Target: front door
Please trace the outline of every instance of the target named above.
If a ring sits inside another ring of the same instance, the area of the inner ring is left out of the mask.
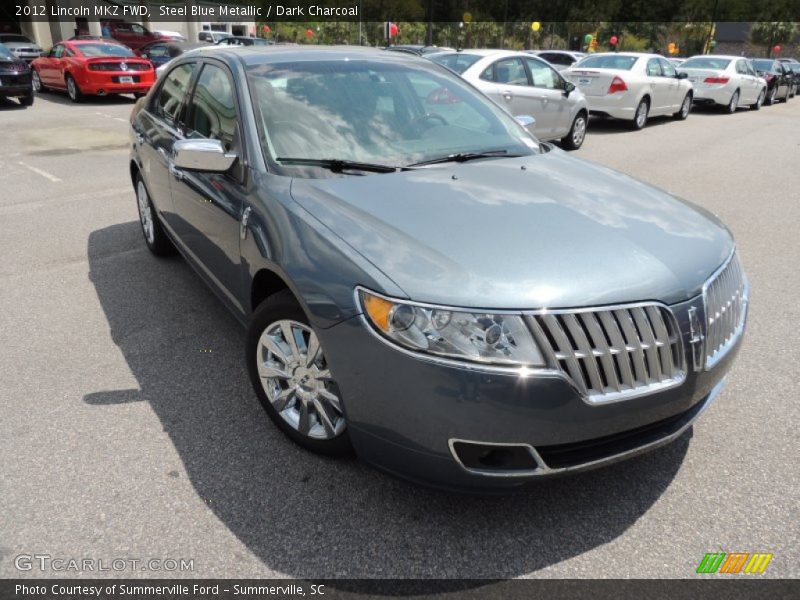
[[[527,129],[537,137],[544,132],[540,119],[542,112],[542,104],[539,94],[532,93],[525,67],[521,58],[517,57],[507,57],[496,61],[483,72],[479,78],[484,81],[480,84],[481,90],[507,111],[514,116],[525,115],[533,116],[536,120],[534,126]]]
[[[668,83],[669,89],[668,103],[671,108],[669,112],[677,112],[680,108],[684,99],[685,93],[681,86],[680,81],[677,77],[677,72],[674,65],[666,59],[660,58],[660,62],[662,69],[663,79]]]
[[[243,296],[240,263],[240,225],[245,201],[243,157],[243,146],[239,126],[237,98],[231,75],[224,64],[209,60],[203,64],[187,106],[185,131],[187,139],[215,139],[221,141],[227,152],[236,153],[240,158],[230,172],[223,174],[183,170],[170,165],[170,176],[174,215],[173,223],[176,234],[200,270],[233,306],[243,312],[247,312],[241,302]]]
[[[565,81],[555,69],[541,60],[531,58],[526,60],[526,64],[529,70],[532,88],[541,98],[542,135],[543,139],[553,139],[565,136],[571,128],[571,114],[575,96],[571,98],[564,93]]]

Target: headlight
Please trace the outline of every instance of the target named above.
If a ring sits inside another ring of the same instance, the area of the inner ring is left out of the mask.
[[[493,364],[521,366],[544,366],[545,362],[539,349],[521,315],[473,312],[420,305],[411,302],[386,298],[360,289],[358,295],[364,313],[369,323],[384,337],[407,349],[453,359]]]

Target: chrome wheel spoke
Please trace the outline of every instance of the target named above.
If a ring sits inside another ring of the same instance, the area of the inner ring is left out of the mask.
[[[271,401],[275,409],[279,413],[286,409],[289,403],[295,396],[295,388],[288,388],[282,391]]]
[[[324,403],[317,399],[316,398],[313,402],[319,420],[329,437],[333,437],[335,434],[335,426],[331,418],[328,414]]]
[[[299,350],[295,336],[294,329],[288,321],[283,321],[281,324],[281,331],[286,341],[289,345],[292,357],[293,359],[301,359],[301,354]]]
[[[259,373],[262,378],[267,378],[290,379],[291,375],[277,365],[266,363],[259,363]]]
[[[299,410],[298,431],[306,436],[310,431],[310,415],[308,405],[304,400],[299,403]]]
[[[341,409],[340,402],[338,396],[328,390],[322,387],[318,392],[318,396],[332,406],[339,413],[341,413]]]
[[[322,381],[324,382],[333,380],[331,373],[329,369],[321,370],[315,374],[315,379],[318,381]]]
[[[311,333],[308,344],[307,349],[305,365],[309,367],[315,362],[319,353],[320,347],[316,335],[313,333]]]
[[[283,348],[281,348],[272,336],[267,333],[262,335],[261,342],[262,346],[266,348],[270,353],[282,363],[287,364],[290,360]]]

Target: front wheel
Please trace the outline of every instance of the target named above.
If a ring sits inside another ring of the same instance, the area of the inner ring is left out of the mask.
[[[642,99],[637,107],[634,118],[631,123],[631,128],[635,130],[640,130],[645,126],[647,122],[649,109],[649,105],[646,99]]]
[[[77,103],[81,102],[84,98],[84,96],[74,79],[71,75],[66,75],[66,81],[67,93],[69,97],[73,102]]]
[[[576,150],[581,147],[585,139],[587,124],[587,117],[585,113],[581,112],[576,116],[568,133],[561,141],[563,148],[570,150]]]
[[[140,173],[136,177],[136,187],[137,205],[140,221],[145,242],[149,250],[154,254],[158,256],[168,256],[175,253],[175,249],[171,241],[163,229],[144,182]]]
[[[735,113],[738,107],[740,94],[738,89],[733,94],[729,103],[726,107],[726,112],[730,114]]]
[[[287,289],[269,297],[257,308],[247,332],[247,365],[252,385],[264,410],[279,429],[296,443],[309,450],[326,455],[342,455],[352,452],[347,432],[340,391],[333,377],[317,335],[300,305]]]
[[[681,107],[679,111],[673,115],[675,119],[681,120],[685,120],[688,116],[691,110],[692,104],[692,98],[691,94],[687,94],[683,100]]]
[[[751,110],[759,110],[762,105],[764,101],[765,96],[765,92],[763,89],[759,94],[757,100],[755,104],[750,105]]]

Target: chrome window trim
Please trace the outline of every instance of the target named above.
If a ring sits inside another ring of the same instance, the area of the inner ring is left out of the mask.
[[[451,454],[458,465],[466,472],[473,475],[512,478],[533,478],[581,471],[603,466],[626,459],[670,443],[683,435],[709,407],[723,389],[727,379],[723,377],[720,381],[715,384],[704,400],[701,400],[702,406],[693,417],[676,431],[662,438],[620,453],[568,467],[554,468],[548,467],[533,445],[525,443],[512,443],[506,444],[494,442],[487,442],[457,438],[451,438],[448,442]],[[539,466],[536,470],[514,471],[487,472],[483,470],[466,468],[461,462],[455,453],[453,445],[456,442],[461,442],[485,445],[512,446],[523,446],[527,448]]]

